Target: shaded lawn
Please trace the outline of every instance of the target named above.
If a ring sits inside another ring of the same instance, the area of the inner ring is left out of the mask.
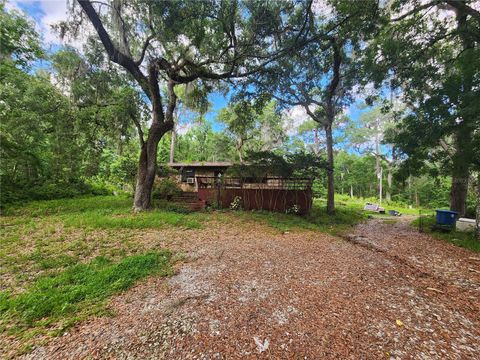
[[[0,218],[0,332],[0,346],[5,351],[27,351],[47,335],[58,335],[77,322],[95,314],[106,314],[106,301],[110,295],[124,290],[150,275],[166,276],[172,273],[171,265],[181,254],[172,255],[168,250],[162,249],[161,239],[145,243],[138,241],[138,234],[147,229],[161,229],[169,226],[182,230],[201,227],[200,214],[189,214],[163,209],[137,214],[131,212],[131,199],[124,197],[102,196],[46,201],[37,201],[9,207]],[[15,349],[15,345],[6,339],[11,335],[25,345],[23,349]]]
[[[366,220],[367,214],[360,209],[337,204],[335,215],[328,215],[326,211],[326,206],[324,200],[314,200],[311,212],[305,216],[301,216],[263,211],[238,212],[238,214],[248,220],[252,220],[261,221],[278,230],[284,232],[297,229],[316,230],[328,233],[334,235],[338,235],[360,222]]]
[[[101,229],[116,228],[140,229],[153,228],[158,228],[166,226],[180,226],[186,228],[199,228],[201,225],[196,214],[185,214],[180,211],[175,212],[174,209],[155,209],[151,211],[134,214],[131,210],[132,199],[124,196],[119,197],[111,196],[98,196],[96,197],[82,197],[70,199],[64,199],[45,201],[39,201],[31,202],[23,206],[15,206],[6,210],[5,216],[21,216],[30,218],[34,218],[50,216],[55,216],[67,226],[75,227]]]
[[[10,294],[6,292],[0,292],[0,312],[3,326],[9,334],[15,334],[27,328],[31,328],[36,326],[45,327],[59,320],[67,320],[65,324],[70,324],[79,318],[102,310],[106,298],[115,293],[128,289],[138,280],[142,279],[151,274],[165,276],[172,273],[171,261],[171,253],[167,251],[128,256],[116,263],[104,257],[98,257],[85,264],[81,263],[67,268],[63,271],[53,272],[38,278],[24,291],[19,294]],[[62,331],[65,325],[57,330]]]
[[[340,205],[335,216],[326,215],[324,203],[315,200],[311,214],[305,217],[260,211],[246,212],[221,211],[192,213],[171,203],[156,202],[156,209],[135,215],[131,210],[132,199],[127,197],[99,196],[46,201],[36,201],[21,205],[14,205],[6,209],[0,219],[0,335],[0,346],[11,346],[2,336],[13,336],[24,345],[22,349],[12,348],[3,351],[28,352],[32,346],[40,344],[46,335],[59,335],[72,325],[93,315],[107,315],[106,306],[109,296],[126,289],[150,275],[168,276],[172,271],[172,264],[181,254],[172,255],[168,250],[162,248],[162,241],[156,238],[150,243],[141,240],[141,235],[148,229],[174,228],[180,230],[200,228],[209,221],[213,220],[228,223],[232,216],[249,221],[260,221],[270,226],[273,231],[307,230],[317,230],[335,234],[365,219],[365,214],[359,210]]]

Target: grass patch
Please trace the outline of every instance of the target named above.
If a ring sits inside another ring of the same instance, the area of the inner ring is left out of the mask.
[[[201,224],[196,218],[195,214],[189,215],[181,214],[176,212],[172,212],[160,210],[154,210],[137,214],[129,213],[118,213],[106,214],[99,212],[93,211],[72,217],[68,216],[64,217],[64,221],[65,225],[80,228],[105,229],[135,229],[162,228],[166,226],[177,226],[188,229],[200,228]]]
[[[337,206],[335,215],[328,215],[323,200],[314,200],[311,212],[305,216],[301,216],[263,211],[239,212],[240,216],[250,219],[265,222],[270,226],[282,232],[298,229],[317,230],[329,233],[333,235],[337,235],[344,231],[348,228],[366,219],[366,214],[359,210],[340,205]]]
[[[165,276],[172,273],[171,261],[171,254],[167,251],[129,256],[116,263],[104,257],[98,257],[86,264],[78,264],[63,271],[39,278],[25,291],[17,295],[11,295],[5,292],[0,293],[0,319],[13,321],[16,327],[10,327],[10,332],[15,332],[25,327],[44,326],[48,325],[55,321],[77,315],[83,311],[89,311],[112,294],[128,289],[137,281],[153,274]]]
[[[132,199],[123,195],[121,196],[91,196],[79,197],[68,199],[60,199],[44,201],[34,201],[24,204],[15,204],[5,209],[3,215],[10,216],[22,216],[37,217],[55,215],[68,214],[72,215],[87,212],[92,212],[109,213],[130,211],[132,204]]]
[[[423,226],[423,231],[429,234],[434,238],[449,242],[456,245],[470,250],[474,252],[480,252],[480,241],[477,240],[473,231],[471,232],[464,232],[456,231],[446,232],[436,231],[432,230],[432,226],[436,224],[436,219],[434,215],[422,217]],[[412,221],[412,226],[419,227],[420,220],[419,218]]]
[[[92,196],[70,199],[36,201],[21,205],[15,204],[7,207],[0,218],[0,328],[0,350],[0,358],[14,356],[44,341],[47,334],[54,335],[60,334],[68,327],[93,315],[106,315],[105,304],[109,296],[125,289],[151,274],[167,275],[171,272],[170,264],[177,260],[167,252],[156,252],[163,248],[165,239],[148,233],[145,229],[153,230],[168,227],[181,229],[201,228],[204,214],[189,213],[185,210],[162,206],[147,212],[136,214],[132,213],[132,199],[124,196]],[[13,336],[14,341],[8,340],[8,336]]]
[[[347,195],[335,194],[336,206],[359,210],[363,210],[366,202],[379,203],[378,199],[372,198],[359,198],[355,197],[351,198]],[[429,211],[429,209],[423,208],[418,208],[410,207],[403,203],[399,203],[394,201],[386,201],[384,200],[381,206],[385,208],[387,215],[389,210],[398,210],[401,214],[410,215],[419,215],[420,210],[423,212]],[[324,201],[323,199],[318,201]]]
[[[189,214],[188,211],[175,208],[159,208],[148,211],[135,214],[131,212],[132,199],[124,196],[104,196],[90,197],[92,196],[69,199],[62,199],[46,201],[34,201],[22,206],[16,205],[6,210],[4,215],[11,216],[25,216],[36,218],[40,217],[55,216],[67,226],[79,228],[104,229],[136,229],[159,228],[167,226],[180,226],[189,229],[197,228],[201,227],[201,223],[198,218],[197,214]],[[15,218],[14,222],[19,220]]]

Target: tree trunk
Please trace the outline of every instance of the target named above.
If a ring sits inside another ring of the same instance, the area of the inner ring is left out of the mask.
[[[471,144],[472,129],[464,123],[458,125],[458,127],[454,136],[455,144],[454,142],[455,152],[452,157],[452,181],[450,195],[450,209],[458,212],[460,216],[465,215],[468,189],[468,182],[470,173],[471,155],[468,149]]]
[[[344,190],[344,173],[342,172],[340,173],[341,183],[341,190],[340,192],[343,196]]]
[[[379,175],[378,173],[379,181],[379,201],[380,205],[382,204],[383,196],[383,168],[380,164],[379,171]]]
[[[468,141],[470,135],[467,128],[466,131],[461,131],[465,129],[459,129],[455,135],[455,153],[452,158],[452,181],[450,195],[450,209],[458,212],[460,216],[465,215],[468,189],[469,169],[469,163],[468,159],[469,157],[464,148],[465,144],[462,141]]]
[[[455,146],[455,153],[452,158],[452,183],[450,195],[450,209],[459,212],[459,216],[465,216],[468,187],[468,182],[471,159],[471,155],[468,149],[471,145],[472,135],[474,129],[470,128],[468,119],[463,119],[463,121],[457,124],[454,136]],[[467,31],[467,15],[463,9],[455,8],[456,14],[457,25],[462,43],[462,50],[473,49],[474,45],[470,36]],[[467,94],[472,91],[474,73],[471,66],[461,66],[462,74],[462,84],[463,92]],[[465,106],[460,102],[461,107]]]
[[[326,136],[327,158],[327,214],[331,215],[335,214],[334,191],[334,167],[333,144],[332,125],[332,121],[329,120],[327,125],[325,127]]]
[[[146,142],[142,143],[137,173],[137,179],[135,191],[133,210],[136,212],[147,210],[151,207],[151,196],[157,168],[157,155],[158,143],[166,132],[172,128],[165,124],[159,124],[154,122],[150,128],[148,138]]]
[[[236,147],[239,158],[240,163],[243,164],[242,150],[243,146],[244,143],[242,139],[240,139],[237,141],[237,145]]]
[[[480,241],[480,171],[478,172],[477,181],[477,192],[476,211],[476,229],[475,231],[477,240]]]
[[[387,182],[386,199],[389,203],[391,200],[391,196],[392,178],[392,171],[391,166],[388,167]]]
[[[381,163],[380,152],[379,128],[379,122],[380,122],[379,118],[377,118],[375,123],[376,125],[375,144],[375,148],[376,154],[375,152],[376,166],[376,173],[378,181],[379,201],[380,206],[382,204],[383,182],[382,183],[383,177],[383,171]]]
[[[412,177],[413,176],[409,175],[407,180],[408,188],[408,195],[410,202],[410,204],[413,203],[412,192]]]
[[[170,148],[169,161],[170,163],[174,163],[175,146],[176,140],[176,134],[175,125],[172,130],[171,141]]]
[[[468,178],[462,177],[463,176],[452,177],[452,182],[450,196],[450,209],[458,212],[460,216],[465,215],[466,211],[466,206],[468,183]]]
[[[350,197],[353,198],[354,196],[353,189],[353,185],[350,185]]]

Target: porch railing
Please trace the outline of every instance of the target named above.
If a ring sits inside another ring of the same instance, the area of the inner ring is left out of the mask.
[[[197,182],[199,188],[208,189],[261,189],[294,190],[311,190],[312,186],[313,180],[309,178],[299,178],[291,177],[293,178],[270,177],[257,178],[245,177],[225,177],[203,176],[196,176]]]

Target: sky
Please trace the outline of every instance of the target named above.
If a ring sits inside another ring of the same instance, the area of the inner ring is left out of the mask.
[[[30,0],[7,0],[6,8],[21,10],[27,14],[35,24],[36,30],[41,36],[45,50],[49,53],[53,53],[59,49],[65,44],[51,26],[67,19],[67,0],[40,0],[36,1]],[[214,131],[220,131],[225,127],[216,120],[217,116],[219,110],[227,105],[228,101],[223,94],[217,93],[213,93],[208,97],[211,105],[210,111],[205,115],[206,120],[210,122]],[[292,129],[289,129],[290,134],[294,133],[296,128],[309,118],[301,107],[297,107],[288,111],[288,115],[291,119]],[[356,103],[345,109],[345,113],[355,121],[358,119],[362,111]],[[50,66],[48,62],[43,61],[35,64],[36,69]],[[70,39],[67,44],[80,48],[82,44],[76,40],[73,44]],[[180,130],[181,132],[185,132],[188,128],[187,126]],[[342,146],[342,144],[337,145]]]

